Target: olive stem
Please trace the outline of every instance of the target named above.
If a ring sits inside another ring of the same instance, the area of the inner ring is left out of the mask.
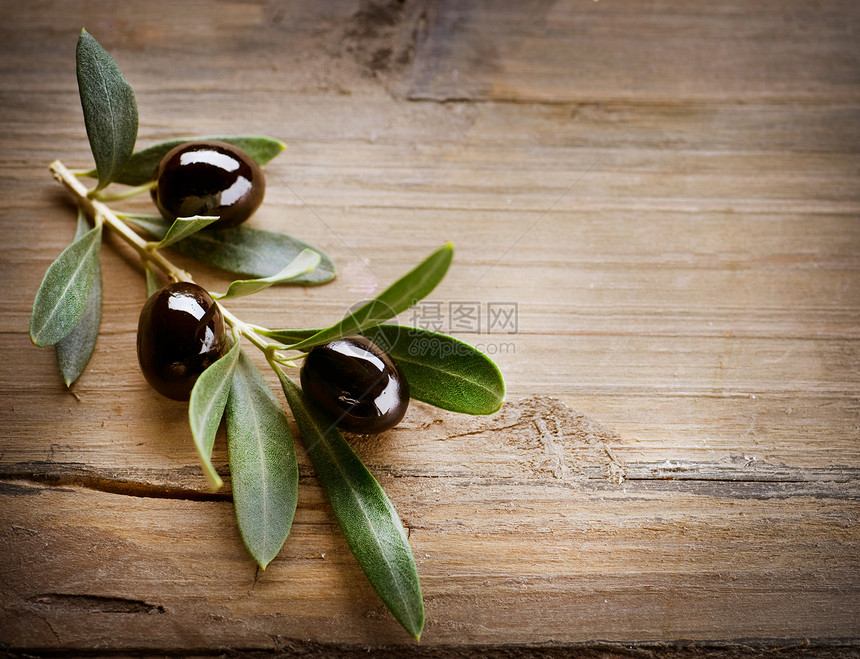
[[[263,352],[267,352],[270,348],[266,343],[262,341],[250,327],[250,326],[242,321],[226,308],[217,301],[216,301],[226,322],[235,330],[244,336],[253,344]]]
[[[189,274],[171,262],[156,250],[149,249],[145,240],[126,225],[106,204],[99,200],[91,198],[88,190],[61,161],[55,160],[49,167],[55,178],[69,190],[75,197],[79,205],[93,218],[101,217],[104,223],[108,225],[117,235],[138,252],[142,261],[148,261],[154,264],[173,280],[179,281],[194,282]]]
[[[258,326],[243,322],[231,312],[216,301],[218,303],[226,322],[236,331],[247,338],[250,342],[263,352],[270,363],[274,360],[275,362],[292,367],[296,365],[288,358],[282,355],[278,354],[278,350],[284,348],[283,344],[275,343],[270,343],[264,340],[257,334],[256,330]]]
[[[132,187],[122,192],[108,194],[100,191],[98,192],[88,191],[88,196],[93,199],[104,202],[118,201],[130,198],[139,194],[147,192],[153,189],[157,186],[157,181],[150,181],[150,182],[137,186]]]
[[[144,265],[151,263],[155,265],[174,281],[194,282],[190,274],[174,264],[153,247],[153,243],[147,241],[137,234],[110,209],[102,200],[108,196],[96,198],[61,161],[56,160],[49,166],[53,176],[74,195],[80,207],[98,224],[107,224],[116,234],[136,251]],[[232,329],[245,337],[265,354],[270,364],[274,360],[279,363],[294,366],[291,361],[276,353],[283,345],[264,341],[256,332],[257,326],[246,324],[221,304],[217,303],[225,320]],[[125,197],[117,196],[110,199],[119,199]]]
[[[278,361],[276,357],[267,355],[267,360],[270,366],[278,377],[280,380],[282,376],[287,378],[286,374],[281,367],[282,363]]]
[[[270,332],[269,328],[250,323],[246,323],[246,326],[252,331],[257,334],[268,338],[265,332]],[[265,345],[275,350],[284,350],[289,348],[289,346],[281,342],[269,342]]]
[[[271,365],[272,360],[273,361],[279,364],[290,367],[295,368],[296,366],[295,362],[291,359],[279,354],[276,352],[274,352],[272,357],[269,361]]]

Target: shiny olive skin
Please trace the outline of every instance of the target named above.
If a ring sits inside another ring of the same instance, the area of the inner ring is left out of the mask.
[[[140,314],[137,339],[137,350],[140,367],[146,379],[153,388],[166,397],[177,400],[188,400],[196,380],[204,370],[226,353],[228,346],[222,313],[208,293],[195,283],[177,282],[167,285],[156,292],[147,300]]]
[[[315,347],[305,357],[300,376],[303,391],[314,406],[334,421],[339,428],[356,433],[371,434],[383,432],[398,424],[407,410],[409,399],[409,386],[400,369],[387,353],[363,336],[352,336],[336,340],[324,345]]]
[[[171,222],[178,217],[188,217],[198,215],[218,215],[220,219],[212,223],[209,228],[221,229],[234,227],[245,221],[255,212],[262,202],[265,190],[265,180],[259,165],[250,156],[240,149],[227,143],[216,141],[199,141],[179,145],[164,155],[154,174],[158,186],[152,190],[153,200],[163,216]]]

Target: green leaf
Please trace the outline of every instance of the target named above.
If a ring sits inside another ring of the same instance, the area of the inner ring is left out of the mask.
[[[273,330],[264,328],[259,328],[254,331],[259,334],[271,338],[285,345],[289,345],[293,344],[313,336],[321,331],[321,329],[277,329]],[[311,348],[304,348],[303,351],[307,352]]]
[[[99,252],[102,230],[101,225],[97,225],[67,247],[49,267],[37,292],[30,321],[30,338],[36,346],[53,345],[69,335],[78,324],[85,313],[91,290],[99,272]]]
[[[160,249],[169,246],[194,234],[207,226],[220,219],[219,216],[191,216],[193,217],[178,218],[173,222],[163,237],[158,241],[151,244],[154,249]]]
[[[250,295],[277,284],[287,283],[304,274],[314,269],[320,261],[320,255],[313,250],[305,249],[295,259],[280,272],[270,277],[246,280],[237,280],[232,282],[224,294],[213,293],[212,298],[217,299],[233,298]]]
[[[192,390],[188,408],[190,426],[206,480],[213,491],[221,487],[223,482],[211,462],[211,456],[214,443],[231,389],[236,363],[241,350],[238,340],[225,355],[210,366],[200,375]]]
[[[228,143],[238,147],[244,151],[260,165],[264,165],[284,150],[286,146],[283,142],[270,137],[250,135],[251,136],[224,136],[184,137],[158,143],[141,150],[135,151],[115,180],[115,182],[133,186],[142,185],[154,179],[154,172],[165,155],[173,148],[191,141],[214,140]],[[97,176],[96,171],[92,171],[85,174],[89,176]]]
[[[442,279],[450,266],[453,256],[453,245],[448,243],[434,252],[412,270],[395,282],[379,295],[348,315],[340,322],[290,346],[291,349],[303,349],[327,343],[338,338],[358,333],[380,324],[408,308],[431,292]]]
[[[56,355],[58,367],[68,388],[80,377],[90,360],[94,351],[100,327],[102,303],[102,285],[99,260],[96,258],[96,269],[93,281],[81,319],[69,334],[55,344]],[[82,238],[90,229],[85,214],[79,208],[77,229],[74,240]]]
[[[420,329],[390,325],[380,325],[365,333],[369,339],[384,347],[401,369],[410,387],[410,397],[449,411],[477,415],[493,414],[502,406],[505,395],[505,382],[497,366],[489,357],[468,344],[446,335]]]
[[[286,539],[292,523],[297,503],[298,485],[298,470],[294,446],[286,416],[268,385],[252,361],[240,350],[234,372],[226,409],[228,452],[235,512],[240,533],[249,553],[263,569],[276,556]]]
[[[78,40],[76,53],[78,86],[87,133],[99,180],[96,190],[100,190],[116,179],[133,153],[138,127],[138,113],[134,92],[122,75],[115,61],[87,31],[83,29]]]
[[[258,278],[268,277],[279,272],[289,265],[304,249],[311,249],[320,254],[320,263],[312,271],[291,280],[291,284],[315,285],[327,282],[336,276],[336,268],[331,258],[318,248],[284,233],[241,226],[233,228],[204,230],[170,247],[175,250],[210,265],[235,274]],[[160,215],[127,215],[123,217],[158,239],[166,233],[168,224]]]
[[[276,369],[284,392],[309,454],[325,488],[336,518],[352,552],[374,589],[397,620],[414,638],[419,639],[424,625],[424,607],[417,569],[412,551],[400,519],[393,505],[380,486],[337,429],[321,418],[310,408],[301,390],[281,370]]]
[[[385,350],[399,366],[409,385],[411,398],[454,412],[476,415],[492,414],[500,409],[505,397],[505,384],[501,373],[496,365],[488,356],[469,345],[450,336],[412,327],[382,324],[361,333]],[[320,330],[259,330],[260,334],[285,344],[302,341]]]

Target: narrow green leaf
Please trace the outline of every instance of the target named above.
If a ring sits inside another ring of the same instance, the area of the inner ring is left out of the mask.
[[[158,276],[148,262],[144,263],[144,267],[146,282],[147,297],[150,297],[162,287],[162,283]]]
[[[409,384],[411,397],[446,410],[475,415],[493,414],[500,409],[505,397],[505,382],[497,366],[489,357],[468,344],[449,336],[421,329],[391,325],[380,325],[364,333],[369,339],[384,347],[401,369]]]
[[[418,573],[413,554],[399,516],[386,494],[337,429],[318,417],[310,407],[298,386],[278,368],[277,372],[286,397],[307,449],[325,488],[336,518],[354,556],[378,595],[407,632],[419,640],[424,624],[424,608]]]
[[[259,334],[271,338],[285,345],[290,345],[298,342],[313,336],[321,331],[321,329],[277,329],[273,330],[264,328],[260,328],[255,331]],[[311,348],[305,348],[304,351],[307,352]]]
[[[294,446],[286,415],[266,382],[252,361],[240,350],[238,355],[226,408],[228,451],[235,511],[239,531],[250,554],[263,569],[277,554],[288,536],[296,508],[298,489],[298,470]]]
[[[81,375],[89,362],[94,351],[100,327],[102,303],[102,285],[99,260],[96,260],[96,269],[93,281],[82,317],[69,335],[57,342],[55,346],[58,367],[67,387],[71,386]],[[89,230],[89,225],[85,214],[79,209],[77,227],[74,240],[82,238]]]
[[[389,354],[401,369],[409,384],[411,398],[454,412],[476,415],[492,414],[499,410],[505,398],[505,384],[501,373],[496,365],[488,356],[469,345],[450,336],[412,327],[384,324],[365,330],[362,334],[373,341]],[[283,330],[260,330],[259,333],[287,345],[301,341],[316,334],[319,330],[309,329],[287,329]]]
[[[442,279],[450,266],[453,256],[453,245],[449,243],[435,251],[411,271],[396,281],[378,296],[351,313],[338,323],[315,334],[291,346],[292,349],[303,349],[327,343],[338,338],[362,332],[386,321],[408,308],[431,292]]]
[[[180,145],[191,141],[214,140],[228,143],[238,147],[244,151],[260,165],[264,165],[284,150],[286,146],[283,142],[270,137],[250,135],[251,136],[221,136],[187,137],[175,139],[158,143],[134,152],[119,175],[115,178],[115,182],[133,186],[141,185],[153,180],[155,170],[165,155],[172,149]],[[86,174],[93,177],[98,173],[94,170]]]
[[[212,298],[217,299],[233,298],[253,294],[274,285],[287,283],[304,274],[313,270],[320,263],[320,255],[313,250],[307,249],[301,252],[293,261],[277,274],[266,278],[233,281],[229,286],[227,291],[223,294],[213,293]]]
[[[152,244],[153,248],[160,249],[174,244],[196,233],[216,221],[220,219],[219,216],[193,216],[184,218],[177,218],[171,225],[162,239]]]
[[[84,315],[91,290],[99,271],[99,251],[102,229],[99,224],[88,231],[65,249],[47,270],[35,298],[30,323],[30,338],[36,346],[53,345],[69,335]]]
[[[122,75],[115,61],[87,31],[83,29],[78,40],[76,53],[78,86],[87,133],[99,180],[96,190],[100,190],[116,179],[133,153],[138,127],[138,113],[134,92]]]
[[[192,390],[189,402],[189,420],[192,433],[207,483],[213,491],[221,487],[223,482],[211,462],[211,456],[214,443],[231,389],[236,363],[241,350],[238,340],[224,356],[206,369],[199,377]]]
[[[228,229],[206,229],[170,247],[200,261],[232,273],[257,278],[268,277],[279,272],[289,265],[304,249],[311,249],[320,254],[320,262],[312,271],[291,280],[290,284],[314,285],[328,282],[336,276],[336,268],[330,257],[318,248],[287,234],[242,226]],[[168,224],[160,215],[126,215],[125,218],[156,238],[161,238],[166,232]]]

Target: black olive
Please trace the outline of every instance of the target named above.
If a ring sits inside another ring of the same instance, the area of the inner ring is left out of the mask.
[[[236,226],[248,219],[261,204],[265,190],[265,180],[259,165],[243,151],[227,143],[215,141],[183,143],[165,154],[156,171],[157,186],[152,192],[153,200],[163,216],[171,222],[179,217],[199,215],[220,216],[219,220],[212,223],[209,228],[222,229]]]
[[[222,313],[209,294],[195,283],[177,282],[167,285],[156,292],[147,300],[140,314],[137,339],[137,350],[140,367],[149,384],[162,395],[177,400],[187,400],[197,379],[205,369],[224,355],[228,347]]]
[[[396,425],[404,417],[409,401],[409,386],[400,369],[388,354],[367,338],[360,336],[350,336],[311,349],[306,356],[300,374],[301,385],[310,402],[342,429],[363,434],[379,433]]]

